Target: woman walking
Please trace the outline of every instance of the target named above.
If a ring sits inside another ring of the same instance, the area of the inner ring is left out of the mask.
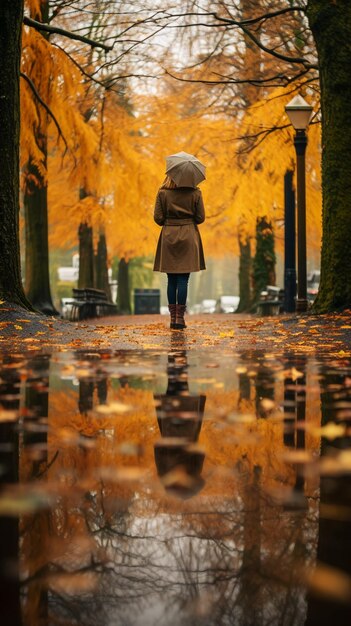
[[[205,221],[205,211],[201,192],[196,184],[205,178],[204,167],[195,157],[182,152],[167,158],[167,175],[157,195],[154,213],[154,221],[163,228],[158,241],[153,271],[166,272],[168,277],[167,296],[171,321],[170,329],[185,329],[184,315],[186,307],[189,273],[206,269],[201,238],[197,225]],[[202,168],[202,173],[199,169],[198,163]],[[185,167],[181,167],[185,162]]]

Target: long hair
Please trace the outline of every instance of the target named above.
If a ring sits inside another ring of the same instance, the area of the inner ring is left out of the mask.
[[[177,188],[177,186],[171,178],[167,175],[166,176],[161,186],[161,188],[166,189],[173,189]]]

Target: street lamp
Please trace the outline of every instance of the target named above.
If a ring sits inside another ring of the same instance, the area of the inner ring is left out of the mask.
[[[297,163],[297,228],[298,244],[297,249],[298,255],[298,284],[296,306],[296,312],[305,312],[307,309],[307,278],[306,255],[306,196],[305,173],[305,155],[307,143],[306,129],[311,119],[313,108],[299,95],[291,100],[284,108],[296,132],[294,139]]]

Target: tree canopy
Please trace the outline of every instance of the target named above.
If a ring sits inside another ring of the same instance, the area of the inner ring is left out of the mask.
[[[321,233],[321,189],[323,185],[323,241],[321,294],[318,301],[322,311],[349,303],[344,287],[349,256],[345,248],[348,225],[341,179],[330,173],[331,164],[343,163],[344,181],[348,164],[345,154],[349,139],[347,132],[341,135],[347,121],[343,113],[338,124],[328,125],[339,78],[343,85],[342,63],[347,50],[348,10],[346,2],[321,4],[316,0],[289,2],[278,0],[176,4],[171,7],[116,1],[57,0],[48,4],[46,0],[26,0],[25,5],[21,65],[21,167],[31,159],[48,188],[50,244],[71,247],[79,224],[83,221],[107,232],[109,254],[127,258],[153,253],[157,235],[152,219],[153,202],[164,173],[165,155],[183,149],[194,153],[207,164],[208,177],[203,186],[208,218],[202,229],[207,255],[238,254],[238,236],[253,236],[257,217],[265,215],[278,229],[276,243],[282,246],[279,231],[283,218],[283,176],[293,161],[292,135],[283,107],[298,90],[313,104],[315,114],[310,129],[307,161],[309,254],[317,259]],[[339,26],[342,39],[339,55],[328,47],[326,34]],[[38,139],[45,121],[48,140],[47,160]],[[332,273],[340,277],[330,292]],[[319,160],[322,152],[323,178],[321,183]],[[343,139],[335,144],[335,134]],[[319,135],[322,126],[324,142]],[[4,16],[9,7],[4,3]]]

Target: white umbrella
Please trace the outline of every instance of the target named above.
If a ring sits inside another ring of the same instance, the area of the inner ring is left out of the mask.
[[[177,186],[184,187],[191,187],[195,188],[201,181],[205,180],[205,166],[193,155],[184,152],[181,152],[171,155],[166,158],[166,173],[174,182]]]

